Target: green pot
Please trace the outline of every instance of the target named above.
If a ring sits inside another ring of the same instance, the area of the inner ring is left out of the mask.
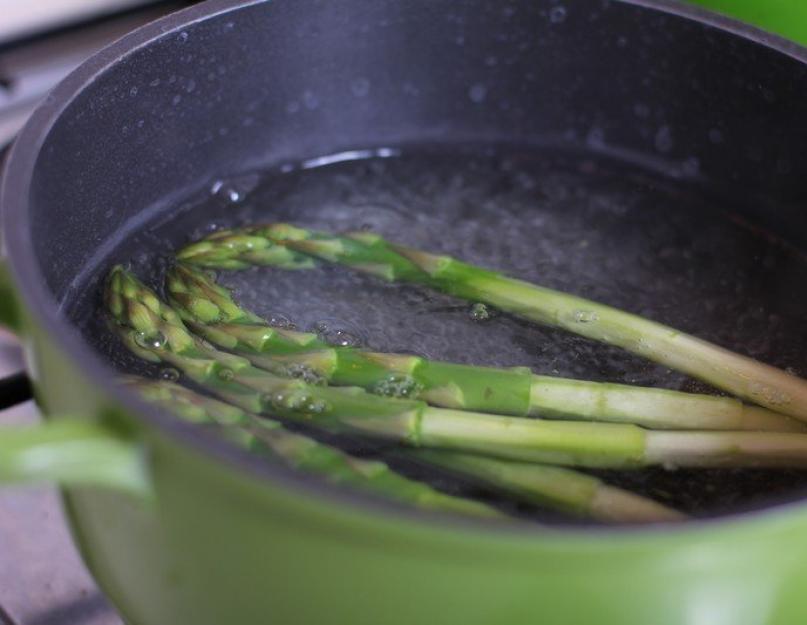
[[[803,44],[807,43],[807,4],[798,0],[689,0],[695,3],[709,9],[735,18]]]
[[[552,141],[574,148],[593,123],[605,124],[607,141],[625,155],[653,152],[653,136],[644,136],[630,110],[637,100],[681,126],[671,158],[698,156],[701,171],[722,185],[742,183],[748,196],[768,199],[747,208],[747,218],[802,241],[807,230],[796,201],[807,185],[797,171],[772,173],[742,157],[731,137],[756,141],[763,151],[801,153],[807,132],[794,124],[807,95],[805,52],[786,42],[695,11],[667,2],[618,3],[574,2],[561,15],[552,1],[515,1],[516,16],[495,2],[361,0],[248,2],[224,0],[200,5],[143,28],[99,53],[57,88],[28,123],[8,160],[0,198],[8,271],[0,295],[0,314],[23,338],[37,398],[49,421],[37,429],[0,433],[0,477],[10,480],[52,479],[62,483],[76,541],[95,577],[129,623],[138,625],[395,624],[487,625],[493,623],[752,625],[801,623],[807,613],[807,505],[796,504],[719,520],[648,530],[558,529],[449,519],[346,493],[281,468],[270,467],[114,388],[112,373],[58,310],[55,301],[67,302],[112,260],[120,233],[160,214],[183,196],[222,173],[353,148],[423,141],[497,140]],[[730,110],[721,123],[725,144],[710,140],[711,114]],[[744,88],[758,79],[776,92],[776,101]],[[502,60],[517,55],[515,64],[493,68],[482,61],[493,53]],[[648,87],[641,82],[656,67],[675,67]],[[359,99],[349,86],[359,76],[373,87]],[[486,84],[488,101],[468,96],[469,85]],[[784,11],[781,32],[797,32]],[[621,35],[630,47],[613,44]]]

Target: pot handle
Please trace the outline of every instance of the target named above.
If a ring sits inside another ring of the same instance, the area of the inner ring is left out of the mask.
[[[70,417],[63,417],[32,426],[0,426],[0,483],[54,482],[64,486],[97,486],[125,492],[142,498],[150,496],[151,490],[142,446],[102,423]]]
[[[130,438],[125,437],[104,422],[70,417],[62,417],[31,426],[0,426],[0,482],[50,482],[65,486],[97,486],[125,492],[143,498],[152,495],[142,446]],[[0,250],[0,325],[16,333],[21,329],[20,318],[15,292],[5,259]],[[24,372],[0,380],[0,409],[30,398],[30,385]]]

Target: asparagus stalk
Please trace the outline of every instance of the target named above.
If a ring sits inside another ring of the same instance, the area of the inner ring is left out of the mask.
[[[228,290],[220,286],[204,271],[180,263],[169,271],[166,282],[170,304],[193,330],[217,345],[247,358],[255,365],[282,375],[320,377],[336,385],[360,386],[376,393],[418,397],[436,406],[508,415],[624,422],[662,429],[805,431],[804,423],[766,409],[747,405],[733,398],[535,375],[527,368],[501,369],[433,361],[418,356],[372,352],[349,347],[332,347],[313,334],[271,327],[261,318],[236,304]]]
[[[148,400],[161,405],[189,421],[222,425],[234,441],[251,450],[268,451],[295,468],[323,475],[331,482],[348,484],[424,508],[460,512],[481,516],[503,516],[500,512],[482,503],[444,494],[423,483],[403,477],[382,462],[360,459],[305,436],[289,432],[279,422],[255,415],[223,402],[204,396],[172,382],[148,380],[129,376],[122,381]],[[609,522],[659,522],[684,520],[685,515],[653,501],[607,485],[593,477],[567,469],[458,454],[420,450],[415,457],[422,463],[444,467],[488,484],[497,492],[531,503],[583,517]]]
[[[306,230],[283,224],[229,230],[225,236],[235,239],[241,236],[264,238],[294,253],[301,254],[344,265],[389,281],[401,281],[423,285],[473,302],[484,302],[532,321],[564,329],[582,336],[617,346],[695,377],[766,408],[807,421],[807,381],[765,364],[648,319],[579,297],[539,286],[465,263],[451,257],[432,254],[391,243],[372,233],[352,233],[340,236]],[[239,262],[248,262],[236,250],[231,254],[215,249],[216,256],[204,247],[206,240],[180,251],[178,258],[185,262],[210,266],[211,259],[225,259],[232,266]]]
[[[348,429],[418,447],[432,447],[471,452],[522,461],[609,468],[633,468],[655,464],[673,464],[679,466],[807,466],[807,434],[740,432],[658,432],[627,424],[550,421],[467,412],[431,407],[422,401],[391,398],[370,394],[358,388],[331,388],[313,385],[298,379],[280,377],[255,367],[245,358],[221,352],[187,330],[177,313],[133,276],[118,266],[111,273],[106,294],[108,309],[117,324],[118,334],[131,350],[149,361],[169,363],[220,397],[251,412],[294,419],[339,429]]]
[[[503,513],[483,503],[449,495],[436,490],[424,483],[408,479],[392,470],[383,462],[360,459],[308,437],[288,431],[279,422],[256,416],[234,406],[199,394],[175,383],[127,376],[121,381],[149,401],[159,404],[189,421],[221,425],[230,439],[245,448],[263,453],[268,452],[293,467],[303,471],[322,475],[332,483],[345,484],[364,490],[370,491],[423,508],[486,517],[503,517]]]
[[[556,509],[575,516],[609,522],[636,523],[685,520],[686,515],[652,500],[606,484],[595,477],[565,468],[529,463],[508,461],[476,455],[423,449],[410,452],[413,457],[485,483],[498,492],[522,501]]]

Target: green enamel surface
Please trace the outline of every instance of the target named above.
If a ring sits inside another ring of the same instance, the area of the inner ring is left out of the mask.
[[[807,4],[801,0],[689,0],[694,4],[719,12],[801,43],[807,45]]]

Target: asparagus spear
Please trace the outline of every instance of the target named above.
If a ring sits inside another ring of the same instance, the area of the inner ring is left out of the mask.
[[[291,433],[278,422],[249,413],[234,406],[199,394],[173,382],[149,380],[129,376],[122,381],[148,400],[157,403],[191,421],[202,423],[215,423],[224,427],[235,441],[248,449],[267,450],[292,466],[310,472],[322,474],[332,482],[347,483],[425,508],[460,512],[481,516],[503,516],[500,512],[484,504],[444,494],[423,483],[405,478],[392,470],[383,462],[359,459],[303,435]],[[658,522],[683,520],[686,515],[653,501],[604,484],[595,478],[575,471],[540,465],[508,462],[496,459],[421,450],[416,457],[420,462],[444,467],[463,475],[470,476],[489,484],[494,490],[526,502],[533,503],[579,516],[610,522]]]
[[[290,432],[276,421],[256,416],[226,403],[204,396],[172,382],[150,380],[134,377],[126,377],[121,381],[149,401],[159,404],[189,421],[221,425],[231,440],[248,449],[271,453],[293,467],[312,473],[320,474],[333,483],[347,484],[365,490],[372,491],[423,508],[486,517],[503,517],[502,513],[482,503],[442,493],[421,482],[408,479],[392,470],[383,462],[359,459],[330,446],[320,443],[309,437]]]
[[[203,270],[180,264],[169,270],[166,282],[169,302],[192,329],[215,344],[245,357],[255,365],[283,375],[309,376],[313,374],[337,385],[359,386],[377,393],[416,396],[436,406],[510,415],[626,422],[662,429],[691,429],[805,431],[803,423],[766,409],[747,405],[733,398],[533,375],[527,368],[503,369],[462,365],[428,360],[417,356],[371,352],[348,347],[332,347],[313,334],[271,327],[261,318],[238,305],[228,290],[220,286]]]
[[[473,302],[484,302],[532,321],[564,329],[582,336],[617,346],[703,380],[735,395],[778,412],[807,421],[807,381],[780,370],[666,326],[620,310],[579,297],[542,287],[462,262],[451,257],[432,254],[390,243],[375,234],[361,232],[340,236],[306,230],[285,224],[240,228],[220,235],[235,240],[241,235],[266,239],[289,250],[288,258],[301,259],[301,254],[348,266],[390,281],[401,281],[423,285]],[[213,266],[224,259],[232,267],[250,262],[233,248],[233,254],[219,249],[208,239],[187,247],[177,255],[184,262]]]
[[[218,396],[249,411],[310,422],[337,429],[351,429],[374,436],[395,440],[414,447],[431,447],[473,452],[515,460],[595,467],[632,468],[656,464],[683,466],[807,466],[807,434],[740,432],[658,432],[627,424],[550,421],[467,412],[431,407],[421,401],[390,398],[370,394],[358,388],[330,388],[309,384],[299,379],[280,377],[255,367],[245,358],[219,351],[187,330],[177,313],[128,272],[117,266],[111,273],[106,294],[108,310],[117,323],[118,334],[132,351],[149,361],[171,364]]]
[[[622,523],[635,523],[684,520],[686,515],[654,501],[606,484],[592,476],[565,468],[529,463],[508,461],[477,455],[423,449],[410,452],[413,457],[431,464],[443,467],[460,475],[469,476],[488,484],[496,491],[522,501],[551,507],[575,516]]]

